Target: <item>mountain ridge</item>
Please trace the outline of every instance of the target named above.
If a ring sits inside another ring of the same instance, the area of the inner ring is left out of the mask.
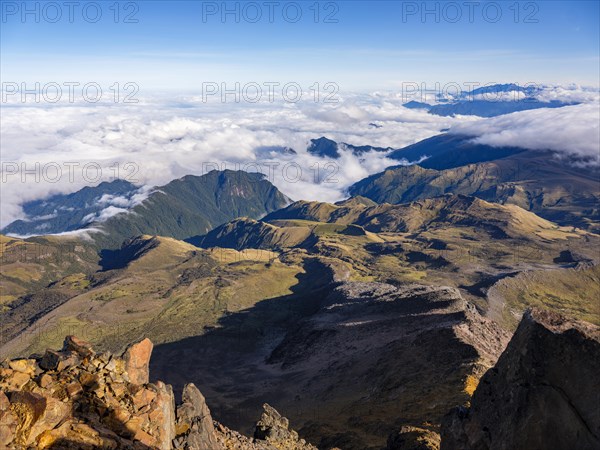
[[[370,176],[352,185],[348,190],[350,196],[360,195],[379,203],[404,203],[438,196],[445,193],[463,194],[502,204],[514,204],[564,226],[575,226],[587,229],[600,229],[600,211],[597,206],[600,199],[600,181],[598,169],[573,167],[563,161],[556,159],[554,153],[528,150],[516,153],[497,159],[438,170],[417,165],[391,167],[382,172]]]
[[[85,230],[93,231],[91,235],[100,248],[118,248],[125,239],[144,234],[160,235],[182,239],[207,232],[214,227],[237,217],[245,216],[260,217],[289,203],[289,199],[267,180],[263,174],[226,170],[224,171],[212,171],[202,176],[188,175],[172,181],[166,185],[153,188],[146,198],[126,209],[120,208],[118,212],[100,222],[94,221],[84,223],[74,218],[68,222],[78,221],[79,227],[55,230],[59,232]],[[133,185],[124,181],[116,181],[112,183],[102,183],[94,188],[88,187],[67,196],[56,196],[54,201],[78,201],[83,197],[91,201],[101,199],[106,193],[106,186],[120,187]],[[4,230],[23,229],[25,223],[19,222],[7,226]],[[102,214],[101,208],[95,208],[96,213]],[[84,213],[76,212],[77,218]]]

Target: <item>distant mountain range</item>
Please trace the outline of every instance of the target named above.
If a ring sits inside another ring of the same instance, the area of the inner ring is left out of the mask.
[[[26,235],[58,233],[80,229],[86,226],[105,209],[110,207],[123,209],[127,205],[138,190],[136,186],[126,180],[115,180],[111,182],[102,182],[97,186],[84,188],[74,193],[65,195],[61,194],[52,196],[46,199],[27,202],[22,205],[23,211],[29,217],[25,220],[17,220],[11,223],[1,231],[5,234]]]
[[[349,188],[350,195],[359,195],[380,203],[402,203],[434,197],[447,193],[475,196],[485,200],[505,204],[514,204],[559,224],[576,226],[588,229],[599,230],[600,210],[598,206],[600,199],[600,175],[597,168],[585,168],[574,165],[567,159],[558,157],[552,151],[536,151],[513,148],[497,148],[472,143],[470,137],[464,136],[439,135],[393,153],[396,158],[406,154],[406,159],[413,160],[419,155],[426,155],[430,157],[416,165],[391,167],[382,172],[363,179]]]
[[[483,117],[493,117],[516,112],[544,108],[558,108],[566,106],[576,105],[578,103],[569,103],[558,101],[543,102],[532,98],[527,98],[519,100],[498,101],[488,100],[467,100],[449,103],[433,105],[428,110],[430,114],[441,116],[468,115]]]
[[[419,166],[432,169],[441,170],[477,163],[499,159],[526,151],[526,149],[515,147],[494,147],[487,145],[473,143],[473,138],[464,135],[442,134],[418,142],[398,150],[394,150],[387,155],[390,159],[411,161],[418,161]]]
[[[472,163],[494,160],[525,151],[526,149],[515,147],[494,147],[487,145],[472,143],[473,138],[462,135],[442,134],[418,142],[400,149],[378,147],[365,145],[357,146],[345,143],[339,143],[325,137],[313,139],[307,151],[313,155],[335,159],[339,159],[344,151],[348,151],[357,156],[362,156],[371,151],[386,153],[387,158],[410,163],[418,163],[421,167],[440,169],[446,169]]]
[[[36,220],[12,222],[1,232],[22,235],[53,233],[85,229],[101,230],[93,236],[105,248],[119,247],[124,239],[143,234],[158,235],[182,239],[207,232],[218,225],[240,216],[259,217],[287,205],[291,201],[260,174],[227,170],[222,172],[212,171],[202,176],[186,176],[154,189],[146,198],[130,208],[120,210],[104,220],[82,220],[87,216],[100,217],[109,205],[102,201],[109,195],[116,197],[130,196],[138,189],[130,183],[120,180],[85,188],[73,194],[54,196],[47,200],[24,205],[24,210],[36,214]]]
[[[350,145],[322,137],[311,141],[308,152],[323,157],[338,158],[345,150],[363,156],[372,151],[385,152],[388,158],[411,163],[392,167],[357,182],[348,189],[350,195],[365,198],[377,203],[403,203],[430,198],[449,193],[473,196],[492,202],[517,205],[561,225],[569,225],[599,231],[600,211],[598,204],[600,193],[598,168],[581,167],[550,151],[534,151],[516,147],[496,147],[474,143],[473,137],[444,133],[400,149]],[[185,239],[203,236],[216,227],[238,217],[260,218],[289,204],[290,200],[260,174],[226,170],[222,172],[214,171],[200,177],[190,175],[147,191],[122,180],[102,183],[95,187],[87,187],[73,194],[53,196],[47,199],[25,203],[23,207],[29,219],[15,221],[3,229],[1,233],[15,235],[36,235],[82,230],[98,231],[93,234],[102,248],[117,248],[123,240],[142,234],[157,235]],[[293,157],[288,148],[285,153]]]
[[[333,159],[337,159],[341,157],[341,151],[348,151],[357,156],[361,156],[366,153],[371,151],[382,152],[388,152],[394,149],[390,148],[386,148],[370,146],[366,145],[362,146],[356,146],[345,143],[339,143],[325,137],[321,137],[317,139],[311,139],[309,146],[307,148],[308,153],[321,157],[328,157]]]
[[[552,151],[533,150],[517,147],[497,147],[476,143],[472,136],[444,133],[399,149],[339,144],[325,137],[313,140],[312,152],[322,157],[339,158],[343,150],[361,154],[355,149],[385,152],[387,158],[400,161],[405,164],[387,168],[384,172],[372,175],[352,185],[347,192],[352,196],[360,196],[378,203],[403,203],[430,198],[449,193],[473,196],[489,201],[504,204],[514,204],[561,225],[570,225],[600,232],[600,172],[594,167]]]
[[[578,104],[573,102],[565,102],[556,100],[548,101],[537,100],[536,96],[543,90],[535,86],[521,86],[514,84],[498,84],[479,88],[469,91],[463,92],[456,98],[450,101],[438,96],[439,103],[431,104],[412,100],[402,105],[410,109],[425,109],[431,114],[440,116],[471,115],[482,117],[493,117],[515,112],[543,108],[556,108]],[[502,95],[514,93],[516,98]]]

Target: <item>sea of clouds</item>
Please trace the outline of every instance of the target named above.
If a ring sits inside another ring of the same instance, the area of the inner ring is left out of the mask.
[[[521,147],[536,150],[554,150],[558,156],[574,157],[582,160],[584,165],[593,165],[598,166],[600,162],[600,105],[596,102],[569,106],[553,109],[540,109],[520,112],[472,122],[459,124],[452,128],[451,133],[474,136],[474,142],[498,147],[509,146]]]
[[[581,105],[521,112],[489,119],[468,116],[442,117],[402,107],[405,98],[397,93],[377,93],[345,96],[334,104],[303,101],[297,102],[223,103],[217,99],[207,102],[194,95],[156,95],[151,98],[141,98],[138,104],[90,103],[24,104],[16,101],[2,106],[2,178],[0,227],[25,216],[21,207],[24,202],[45,198],[53,194],[75,192],[83,187],[119,177],[144,187],[131,198],[103,198],[107,206],[96,218],[104,219],[142,201],[151,191],[150,187],[161,185],[188,174],[201,175],[214,168],[241,169],[263,172],[284,193],[292,199],[335,201],[344,198],[346,189],[355,182],[399,162],[387,158],[385,153],[372,152],[359,156],[343,151],[340,159],[332,160],[311,155],[306,150],[310,140],[323,136],[353,145],[401,148],[449,129],[453,132],[471,135],[480,142],[491,145],[512,145],[535,149],[549,148],[565,154],[592,156],[594,163],[598,164],[600,112],[597,91],[554,87],[543,94],[549,99],[586,101]],[[296,154],[278,152],[279,147],[293,148]],[[23,168],[32,171],[29,175],[23,173]],[[63,171],[58,177],[57,167]]]

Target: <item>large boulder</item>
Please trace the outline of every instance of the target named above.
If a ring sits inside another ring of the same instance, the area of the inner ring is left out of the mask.
[[[196,448],[200,449],[205,448],[212,449],[219,448],[217,441],[216,433],[212,418],[204,397],[193,383],[185,385],[182,395],[182,402],[177,408],[176,434],[179,436],[177,444],[182,444],[185,442],[189,448]]]
[[[572,450],[600,449],[600,328],[587,323],[568,319],[556,313],[534,309],[526,312],[510,343],[494,367],[483,376],[473,396],[470,408],[457,408],[445,417],[442,426],[442,450],[528,450],[537,449]]]
[[[140,342],[129,347],[125,352],[123,356],[125,363],[125,367],[129,377],[130,382],[136,384],[141,385],[149,382],[149,365],[153,347],[152,342],[147,338]]]
[[[309,444],[304,439],[300,439],[297,432],[289,429],[289,420],[281,415],[270,405],[264,403],[263,408],[263,413],[260,419],[257,423],[254,435],[255,439],[263,440],[277,449],[286,450],[316,450],[316,448]]]

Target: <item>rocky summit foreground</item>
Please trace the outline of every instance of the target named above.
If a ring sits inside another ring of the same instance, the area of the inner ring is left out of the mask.
[[[149,383],[148,365],[153,346],[148,338],[129,347],[121,357],[106,353],[96,354],[89,344],[72,336],[68,336],[61,351],[48,350],[41,358],[13,360],[3,363],[0,372],[0,448],[13,449],[134,449],[138,450],[153,449],[223,450],[228,449],[253,450],[316,449],[288,428],[290,422],[268,405],[264,404],[264,412],[257,425],[254,438],[248,438],[213,421],[203,396],[193,384],[186,385],[183,391],[181,404],[176,407],[172,387],[161,382]]]
[[[447,415],[442,424],[442,450],[522,450],[543,449],[566,450],[591,450],[600,448],[600,328],[585,322],[572,320],[553,312],[535,309],[526,312],[513,338],[495,366],[483,376],[473,396],[470,409],[458,408]]]

